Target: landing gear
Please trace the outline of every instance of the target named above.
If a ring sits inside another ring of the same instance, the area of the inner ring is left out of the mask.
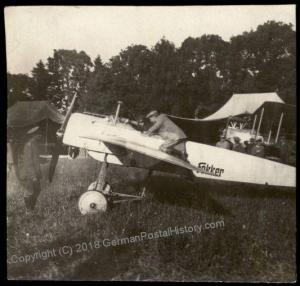
[[[140,200],[144,199],[145,195],[145,187],[140,195],[132,195],[113,192],[110,185],[105,181],[107,172],[108,165],[107,160],[107,154],[105,154],[104,161],[102,164],[97,180],[91,183],[88,188],[88,191],[82,194],[79,200],[78,205],[80,211],[83,215],[87,214],[91,214],[100,212],[104,212],[108,210],[110,205],[127,201],[133,201]]]
[[[104,195],[97,191],[88,191],[81,195],[81,196],[79,200],[78,205],[80,211],[82,215],[101,212],[105,212],[107,210],[107,206],[108,204],[106,199]]]

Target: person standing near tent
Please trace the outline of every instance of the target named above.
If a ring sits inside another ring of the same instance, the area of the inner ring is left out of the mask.
[[[31,213],[34,209],[39,195],[41,191],[40,178],[41,180],[41,172],[39,158],[40,153],[39,146],[39,142],[41,138],[39,131],[39,126],[36,126],[28,130],[21,143],[22,146],[18,154],[18,162],[17,169],[18,177],[22,186],[24,187],[24,201],[26,209],[26,214]]]
[[[231,150],[231,145],[229,141],[225,139],[227,138],[224,136],[226,135],[222,134],[220,136],[220,142],[219,140],[216,144],[216,148],[217,147],[225,149]]]
[[[256,143],[251,150],[251,155],[252,155],[263,158],[265,157],[265,148],[263,144],[263,142],[261,138],[260,138],[256,140]]]
[[[252,137],[248,140],[250,141],[245,141],[244,143],[246,147],[246,152],[247,154],[251,154],[252,150],[252,149],[255,145],[255,139],[256,138]]]
[[[281,162],[287,164],[289,160],[290,154],[291,153],[290,150],[288,143],[285,136],[283,135],[281,136],[280,137],[279,144],[280,154],[280,158]]]
[[[239,137],[235,136],[232,138],[234,139],[234,143],[232,149],[234,151],[238,152],[245,153],[245,146],[239,141],[241,141]]]

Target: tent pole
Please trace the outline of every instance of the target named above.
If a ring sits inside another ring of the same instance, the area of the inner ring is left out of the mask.
[[[117,105],[116,115],[115,115],[113,124],[116,125],[117,121],[118,121],[119,117],[120,108],[123,103],[122,101],[118,101],[118,107]]]
[[[272,135],[272,130],[270,130],[269,133],[268,139],[267,143],[269,144],[270,143],[271,133]]]
[[[255,114],[252,128],[251,132],[251,136],[254,132],[255,124],[256,124],[257,114]]]
[[[45,150],[46,154],[48,154],[48,117],[46,120],[46,137],[45,135],[46,139]]]
[[[231,119],[231,117],[230,115],[227,119],[226,127],[225,132],[224,136],[225,134],[225,138],[227,138],[227,135],[229,123]]]
[[[255,138],[256,139],[258,134],[260,130],[262,120],[264,112],[264,108],[262,108],[262,109],[259,122],[258,128],[256,133]]]
[[[277,143],[279,135],[280,130],[281,128],[283,116],[284,115],[283,112],[281,114],[279,123],[276,136],[275,143]]]

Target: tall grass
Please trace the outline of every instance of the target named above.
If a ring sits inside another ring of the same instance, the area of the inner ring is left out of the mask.
[[[173,179],[160,179],[151,184],[153,191],[148,200],[117,205],[107,213],[90,216],[82,216],[77,209],[78,198],[98,174],[100,164],[90,159],[80,159],[72,161],[64,159],[59,161],[53,183],[49,184],[43,179],[43,187],[34,216],[25,216],[21,189],[12,173],[8,178],[8,200],[7,205],[8,227],[8,258],[60,247],[66,245],[74,247],[77,243],[90,242],[106,239],[110,240],[138,235],[141,232],[152,232],[178,226],[189,226],[203,224],[210,222],[223,221],[225,226],[196,233],[189,233],[116,246],[102,247],[63,257],[59,256],[27,263],[8,263],[8,278],[14,279],[105,280],[198,281],[273,281],[282,282],[294,281],[296,277],[295,252],[295,224],[296,216],[294,196],[255,196],[239,195],[235,192],[225,194],[213,188],[204,189],[199,186],[191,186],[181,181]],[[131,184],[135,179],[143,177],[143,170],[110,167],[108,177],[114,189],[121,192],[132,191],[128,189],[128,180]],[[42,168],[46,177],[47,163]]]

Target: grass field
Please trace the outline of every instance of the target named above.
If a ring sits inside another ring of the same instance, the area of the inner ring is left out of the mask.
[[[290,194],[276,195],[249,194],[246,190],[230,190],[223,192],[213,186],[204,189],[200,186],[184,185],[182,181],[173,178],[155,180],[152,185],[153,193],[146,201],[120,204],[107,213],[88,216],[81,216],[77,207],[78,198],[95,178],[101,164],[89,159],[64,160],[60,159],[53,183],[42,182],[43,187],[34,216],[25,216],[22,191],[13,174],[8,174],[7,207],[7,223],[8,279],[19,279],[94,280],[191,281],[265,281],[290,282],[296,280],[296,213],[295,196]],[[104,246],[98,243],[138,235],[142,232],[148,233],[177,227],[200,225],[204,227],[208,222],[210,227],[199,232],[193,232],[145,240],[117,246]],[[132,192],[125,181],[131,181],[144,176],[143,172],[132,169],[109,167],[109,180],[116,191]],[[35,260],[23,261],[25,256],[35,256]],[[64,247],[72,254],[58,253]],[[47,163],[43,167],[46,174]]]

